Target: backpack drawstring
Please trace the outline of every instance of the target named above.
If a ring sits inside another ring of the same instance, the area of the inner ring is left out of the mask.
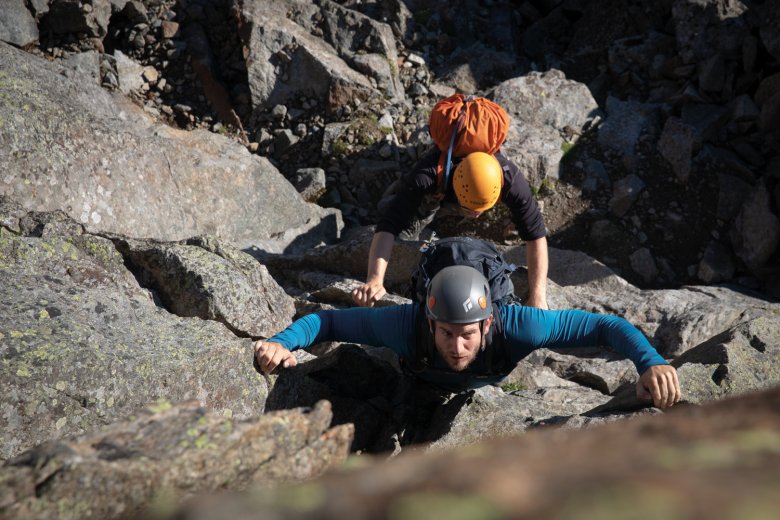
[[[464,99],[464,103],[457,121],[453,131],[447,153],[447,159],[444,174],[444,179],[442,193],[445,194],[448,192],[449,186],[451,162],[455,139],[462,125],[465,118],[467,105],[474,99],[473,96],[469,95]]]

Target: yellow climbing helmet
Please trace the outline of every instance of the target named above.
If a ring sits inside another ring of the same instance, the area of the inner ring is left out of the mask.
[[[458,165],[455,170],[452,182],[454,191],[460,206],[476,212],[483,212],[494,206],[499,199],[503,182],[503,172],[498,160],[492,155],[482,152],[474,152],[465,156]]]

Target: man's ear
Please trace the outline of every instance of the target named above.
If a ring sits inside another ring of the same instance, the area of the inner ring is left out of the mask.
[[[489,330],[493,320],[493,316],[492,314],[486,318],[485,321],[484,330],[484,334],[487,334]]]
[[[428,318],[429,330],[433,336],[434,333],[434,323],[432,319]]]

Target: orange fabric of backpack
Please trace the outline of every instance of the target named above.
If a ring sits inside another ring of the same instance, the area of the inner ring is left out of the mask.
[[[446,172],[449,155],[456,158],[465,156],[473,152],[496,153],[506,139],[509,127],[509,117],[505,110],[497,104],[485,98],[456,94],[439,101],[434,107],[429,118],[429,129],[432,139],[442,153],[437,167],[437,184],[446,192],[445,179],[449,177]]]

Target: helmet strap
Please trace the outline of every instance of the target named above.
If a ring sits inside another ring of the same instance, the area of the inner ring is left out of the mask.
[[[479,322],[480,336],[480,351],[484,351],[486,347],[486,342],[485,340],[484,327],[486,319]]]

